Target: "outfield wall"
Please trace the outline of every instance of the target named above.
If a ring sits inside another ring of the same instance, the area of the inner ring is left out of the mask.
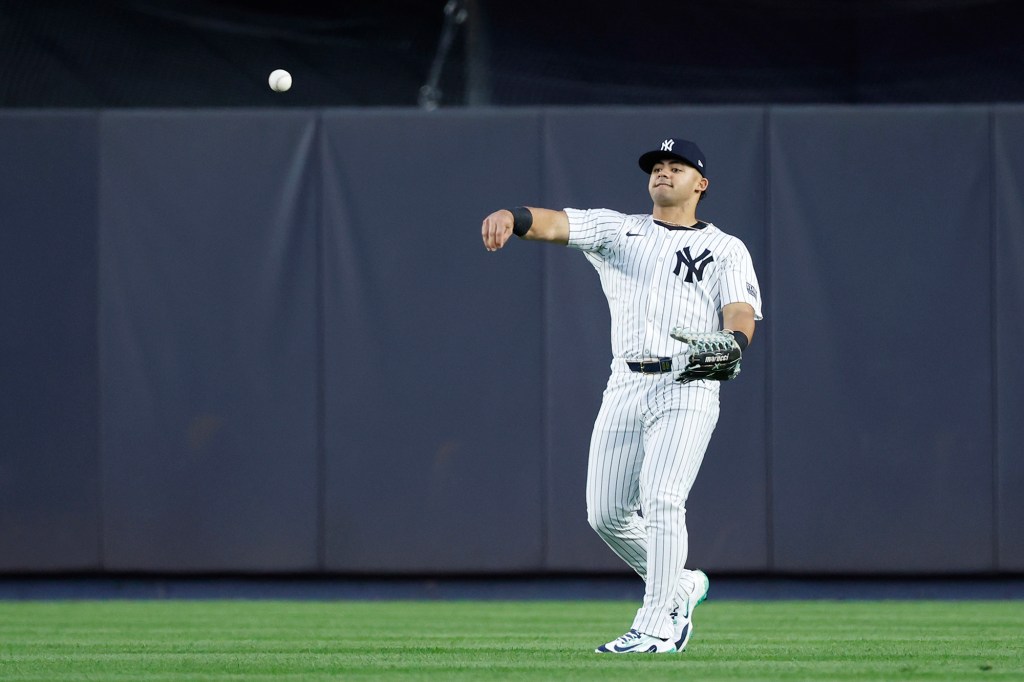
[[[699,214],[745,240],[765,294],[765,315],[738,381],[723,388],[723,414],[688,505],[692,563],[718,572],[955,574],[1024,572],[1024,372],[1015,354],[1024,326],[1024,107],[767,107],[472,109],[435,111],[384,109],[0,111],[0,368],[0,572],[508,573],[624,571],[587,525],[583,489],[588,441],[610,360],[608,313],[595,272],[579,252],[521,242],[493,255],[480,245],[479,222],[492,209],[518,204],[650,210],[636,155],[670,134],[698,139],[709,158],[710,193]]]

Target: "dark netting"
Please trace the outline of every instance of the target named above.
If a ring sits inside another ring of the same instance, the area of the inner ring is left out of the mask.
[[[0,0],[0,106],[417,106],[421,89],[439,64],[440,106],[495,105],[1006,102],[1024,101],[1024,40],[1019,40],[1016,4],[1010,0],[901,0],[846,2],[839,0],[732,0],[728,2],[606,3],[578,0],[396,0],[386,3],[357,0],[327,4],[297,0],[289,2],[114,0],[99,4],[62,0]],[[441,63],[434,62],[445,24],[445,7],[455,4],[469,19],[455,28],[449,52]],[[276,67],[291,70],[296,84],[286,96],[275,96],[266,86],[266,76]]]
[[[492,97],[498,104],[549,104],[840,103],[1021,101],[1024,97],[1024,42],[1019,36],[1016,4],[1002,0],[954,0],[867,2],[843,2],[824,0],[734,0],[730,2],[617,3],[599,7],[574,0],[559,3],[556,9],[536,0],[526,0],[515,5],[500,3],[489,10]]]
[[[390,0],[386,3],[355,0],[332,5],[306,2],[177,2],[165,0],[124,0],[97,4],[64,0],[37,0],[30,2],[0,1],[0,106],[71,106],[94,107],[151,106],[205,106],[416,105],[418,90],[427,77],[442,22],[443,3]],[[276,95],[267,88],[268,74],[277,67],[291,71],[295,84],[286,96]],[[448,79],[441,85],[457,90],[461,100],[461,85]]]

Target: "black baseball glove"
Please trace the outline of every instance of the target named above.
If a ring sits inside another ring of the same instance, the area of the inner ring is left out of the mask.
[[[688,355],[689,361],[682,371],[676,375],[675,380],[681,384],[703,379],[721,381],[733,380],[740,372],[742,352],[731,331],[727,330],[700,333],[686,330],[680,327],[673,327],[670,332],[672,338],[687,343],[689,347]]]

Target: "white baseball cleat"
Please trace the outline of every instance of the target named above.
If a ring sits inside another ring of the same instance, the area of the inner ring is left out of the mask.
[[[671,613],[676,630],[674,640],[675,650],[679,652],[684,651],[690,639],[693,629],[692,618],[695,608],[706,599],[709,589],[709,580],[704,572],[698,569],[691,572],[696,582],[695,588],[682,606],[683,612],[679,613],[679,608]]]
[[[595,653],[671,653],[677,651],[672,639],[661,639],[632,629],[620,637],[595,649]]]

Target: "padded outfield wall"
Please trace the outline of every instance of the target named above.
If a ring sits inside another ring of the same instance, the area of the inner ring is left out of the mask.
[[[496,110],[321,109],[0,111],[0,368],[0,572],[508,573],[625,571],[587,525],[583,490],[588,440],[610,363],[609,316],[596,274],[579,252],[520,242],[492,255],[481,248],[479,222],[492,209],[517,204],[650,210],[636,155],[668,135],[696,138],[709,156],[711,191],[699,214],[746,241],[765,292],[765,314],[739,380],[722,388],[723,414],[688,505],[692,564],[720,572],[855,574],[967,574],[1024,572],[1024,372],[1014,353],[1024,328],[1024,107],[1008,106],[571,108]]]

